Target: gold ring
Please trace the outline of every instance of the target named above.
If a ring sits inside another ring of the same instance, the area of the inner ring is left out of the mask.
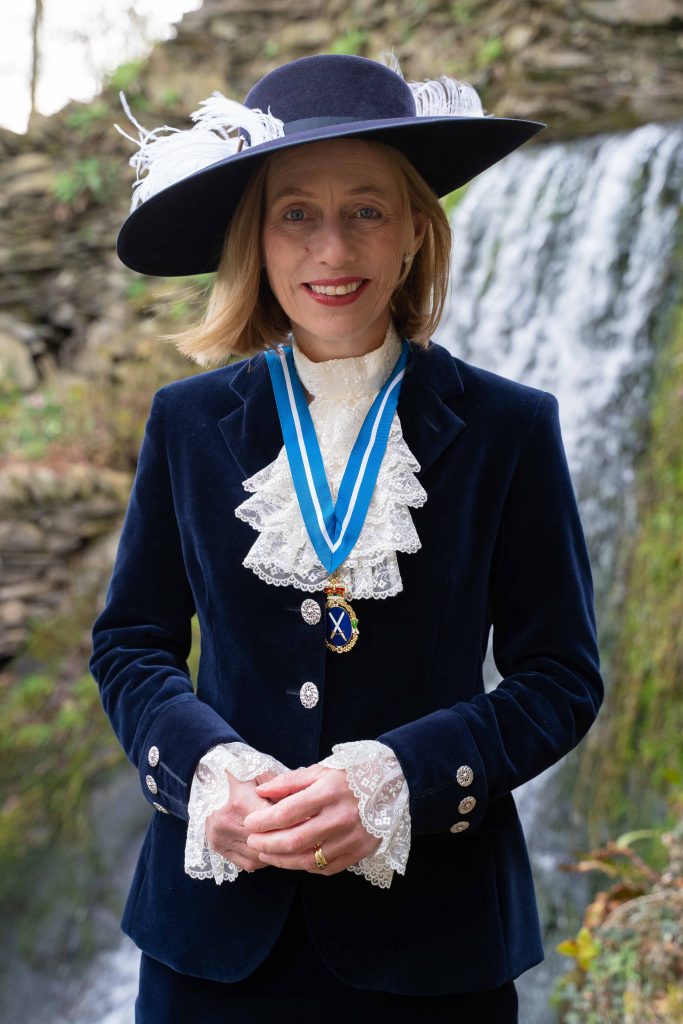
[[[314,855],[316,866],[320,869],[324,868],[328,862],[325,857],[320,843],[316,843],[314,851]]]

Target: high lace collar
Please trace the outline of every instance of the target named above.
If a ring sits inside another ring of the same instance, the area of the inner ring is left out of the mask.
[[[314,398],[347,400],[376,394],[388,378],[401,352],[401,341],[392,320],[382,343],[379,347],[364,355],[313,362],[300,349],[292,334],[292,354],[299,378],[306,391]]]

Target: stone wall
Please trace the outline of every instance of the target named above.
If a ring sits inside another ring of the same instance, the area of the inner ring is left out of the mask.
[[[5,466],[0,473],[0,664],[20,652],[27,638],[30,623],[56,613],[85,582],[83,575],[85,568],[81,557],[95,539],[110,533],[126,502],[131,482],[130,474],[78,464],[57,469],[45,465],[16,462]],[[105,557],[96,570],[104,575],[110,567],[110,560]]]

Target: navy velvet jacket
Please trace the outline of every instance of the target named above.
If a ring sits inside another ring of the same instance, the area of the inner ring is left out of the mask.
[[[323,621],[310,625],[301,616],[302,591],[267,584],[241,565],[255,535],[233,512],[244,499],[243,480],[275,459],[283,442],[264,354],[167,384],[154,393],[106,601],[93,626],[90,667],[108,717],[129,759],[139,770],[143,794],[157,809],[150,820],[121,925],[142,950],[183,973],[230,982],[252,973],[276,942],[299,883],[314,943],[335,975],[356,987],[419,995],[486,989],[500,985],[544,959],[527,848],[511,791],[550,766],[578,743],[594,720],[603,697],[589,561],[561,436],[555,396],[470,365],[433,342],[427,349],[413,345],[397,408],[404,436],[419,463],[428,502],[411,513],[423,547],[418,553],[398,556],[405,590],[389,600],[355,600],[362,632],[355,648],[343,657],[326,652]],[[409,786],[412,835],[407,870],[385,890],[346,870],[329,877],[268,866],[221,885],[185,876],[183,862],[189,792],[196,766],[205,752],[218,743],[241,740],[294,768],[319,761],[339,742],[377,738],[395,750]],[[196,695],[186,666],[195,611],[202,633]],[[492,627],[494,660],[503,680],[493,692],[484,692],[482,665]],[[313,709],[303,706],[299,691],[306,680],[315,682],[321,697]],[[474,808],[462,814],[458,806],[466,795],[476,798]]]

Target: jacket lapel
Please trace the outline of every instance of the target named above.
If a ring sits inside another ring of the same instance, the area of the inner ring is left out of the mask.
[[[425,472],[467,425],[453,407],[464,389],[455,361],[448,351],[438,344],[431,343],[428,349],[411,343],[411,355],[402,384],[397,408],[405,441]],[[283,442],[276,405],[264,354],[260,353],[244,362],[231,381],[231,389],[240,397],[240,403],[234,410],[218,420],[218,426],[245,479],[272,462],[281,450]]]
[[[244,361],[229,385],[241,401],[234,410],[218,420],[218,426],[230,451],[241,470],[244,480],[273,461],[277,456],[283,444],[277,409],[264,353],[260,353]]]
[[[421,473],[425,473],[467,425],[453,408],[464,389],[454,358],[444,347],[431,342],[429,348],[411,344],[411,356],[401,388],[397,409],[404,438],[410,450],[421,465]]]

